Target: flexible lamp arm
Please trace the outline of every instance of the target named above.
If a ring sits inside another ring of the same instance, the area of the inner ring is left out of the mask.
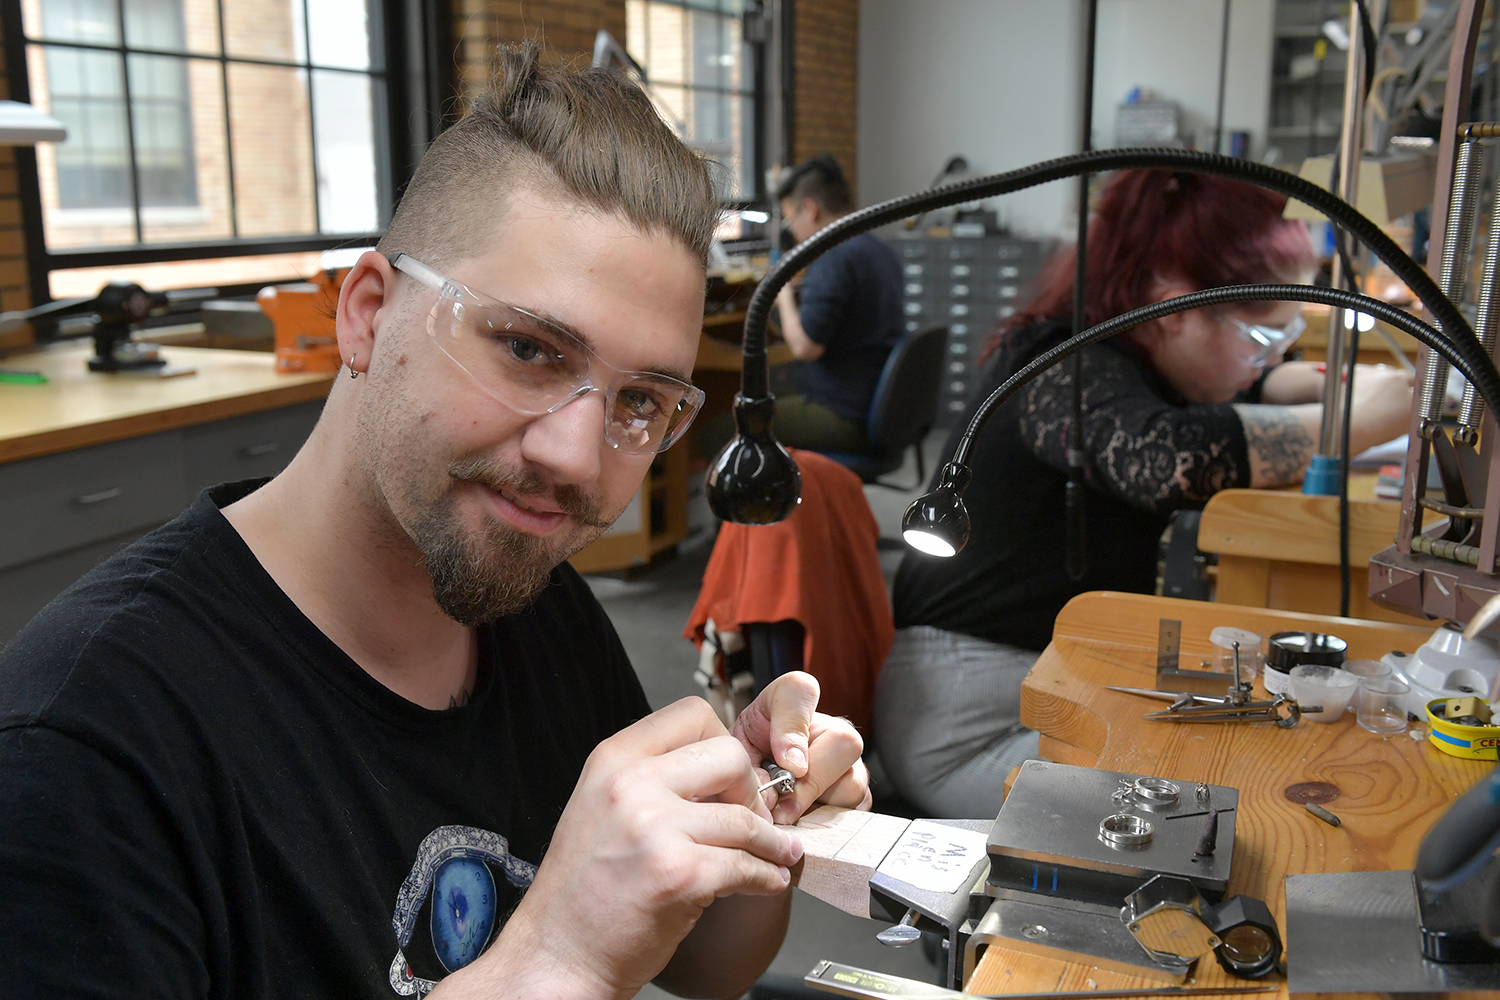
[[[997,408],[1042,372],[1091,345],[1143,323],[1188,310],[1237,302],[1300,301],[1362,311],[1406,332],[1448,360],[1477,387],[1484,399],[1500,398],[1500,373],[1483,351],[1477,366],[1439,331],[1419,319],[1378,299],[1337,289],[1303,285],[1267,284],[1222,287],[1194,292],[1138,308],[1087,329],[1047,351],[1017,371],[987,397],[970,420],[949,462],[942,468],[937,487],[913,502],[902,519],[903,537],[911,546],[934,556],[952,556],[965,547],[971,526],[962,497],[972,477],[968,461],[976,434]]]
[[[1242,302],[1297,301],[1357,310],[1400,329],[1441,355],[1474,384],[1489,406],[1492,398],[1500,399],[1500,373],[1486,354],[1477,368],[1433,327],[1401,309],[1365,295],[1327,287],[1291,284],[1226,286],[1193,292],[1141,307],[1088,328],[1042,354],[1016,372],[986,398],[967,425],[950,462],[966,465],[975,436],[994,411],[1042,372],[1079,351],[1133,327],[1172,314],[1210,306]]]
[[[1136,168],[1166,169],[1219,175],[1253,183],[1309,205],[1356,237],[1394,272],[1435,317],[1444,337],[1476,373],[1495,368],[1465,319],[1421,267],[1374,223],[1334,194],[1285,171],[1246,160],[1207,153],[1165,148],[1100,150],[1053,159],[1013,171],[971,179],[889,200],[848,214],[810,237],[783,256],[758,286],[747,309],[743,346],[742,397],[761,400],[769,395],[766,350],[766,326],[775,297],[793,276],[836,244],[858,234],[918,213],[996,196],[1081,174]],[[1361,310],[1378,315],[1373,306]]]

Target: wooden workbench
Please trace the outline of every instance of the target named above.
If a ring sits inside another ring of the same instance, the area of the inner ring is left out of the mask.
[[[278,374],[272,354],[198,348],[164,348],[163,355],[171,366],[195,368],[195,374],[164,378],[90,372],[85,365],[93,349],[73,346],[9,356],[0,361],[0,368],[42,371],[49,380],[42,384],[0,383],[0,464],[324,398],[336,372]]]
[[[1423,836],[1449,803],[1495,766],[1492,762],[1458,760],[1408,736],[1378,737],[1357,727],[1351,714],[1332,724],[1305,722],[1288,731],[1265,725],[1191,725],[1143,721],[1140,714],[1162,707],[1148,699],[1103,690],[1103,684],[1153,687],[1158,623],[1161,617],[1181,619],[1184,662],[1209,654],[1208,633],[1216,625],[1237,625],[1263,634],[1295,628],[1333,633],[1348,641],[1350,657],[1377,657],[1394,649],[1414,651],[1431,629],[1128,594],[1090,593],[1071,600],[1056,621],[1053,640],[1023,683],[1021,721],[1040,732],[1042,757],[1064,763],[1229,785],[1240,789],[1231,895],[1247,893],[1266,902],[1284,929],[1284,876],[1291,873],[1410,869]],[[974,994],[1160,986],[1146,979],[1098,969],[1086,961],[1066,962],[990,946],[966,988]],[[1320,822],[1288,797],[1289,790],[1309,782],[1332,785],[1326,806],[1344,821],[1338,829]],[[1238,984],[1209,957],[1197,963],[1197,986]]]
[[[1307,495],[1294,490],[1230,489],[1215,494],[1204,508],[1198,534],[1198,549],[1218,555],[1215,600],[1222,603],[1295,610],[1309,613],[1337,614],[1339,610],[1339,498]],[[1372,492],[1376,476],[1366,473],[1350,476],[1350,613],[1359,618],[1418,625],[1422,619],[1376,605],[1368,596],[1368,563],[1374,555],[1392,545],[1400,518],[1400,501],[1375,498]]]

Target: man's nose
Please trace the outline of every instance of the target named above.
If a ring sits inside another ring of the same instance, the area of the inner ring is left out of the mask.
[[[600,471],[602,449],[607,446],[604,438],[606,394],[596,389],[576,398],[558,410],[541,416],[529,423],[522,437],[522,454],[529,461],[545,467],[555,482],[589,485],[597,481]]]

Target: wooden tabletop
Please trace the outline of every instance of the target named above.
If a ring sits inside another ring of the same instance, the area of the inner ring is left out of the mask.
[[[90,347],[72,347],[4,357],[0,367],[15,370],[39,370],[49,378],[45,384],[0,383],[0,462],[9,462],[326,397],[335,372],[277,374],[271,353],[180,347],[162,349],[169,366],[192,367],[195,373],[166,378],[90,372],[86,366]]]
[[[717,371],[740,372],[743,366],[742,350],[739,344],[714,336],[712,331],[733,330],[738,338],[746,315],[743,311],[705,315],[703,323],[704,334],[700,339],[698,353],[694,367],[695,371]],[[793,360],[790,348],[782,341],[768,344],[767,353],[769,364],[774,365],[782,364]]]
[[[1153,688],[1159,619],[1181,619],[1183,664],[1193,666],[1210,652],[1208,634],[1215,625],[1234,625],[1268,635],[1276,631],[1313,629],[1345,638],[1351,658],[1377,658],[1392,650],[1412,651],[1430,635],[1432,629],[1130,594],[1093,593],[1074,598],[1057,618],[1053,640],[1026,679],[1022,692],[1021,720],[1041,734],[1041,756],[1064,763],[1232,786],[1240,790],[1230,895],[1247,894],[1265,901],[1284,930],[1284,875],[1296,873],[1411,869],[1421,840],[1448,804],[1496,765],[1450,757],[1408,735],[1380,737],[1358,728],[1351,713],[1332,725],[1306,721],[1288,731],[1266,725],[1186,724],[1144,721],[1140,715],[1163,707],[1149,699],[1102,690],[1105,684]],[[975,994],[1159,986],[1158,982],[1099,969],[1086,961],[1063,962],[992,946],[985,954],[966,989]],[[1342,819],[1342,827],[1325,825],[1288,797],[1290,789],[1310,781],[1334,786],[1326,807]],[[1238,984],[1209,957],[1197,963],[1197,986]]]

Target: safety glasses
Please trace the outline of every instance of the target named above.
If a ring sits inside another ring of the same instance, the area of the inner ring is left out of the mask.
[[[1306,327],[1306,321],[1300,314],[1282,327],[1259,324],[1248,324],[1226,313],[1220,313],[1220,318],[1229,322],[1240,337],[1255,348],[1255,352],[1247,362],[1252,367],[1264,367],[1275,357],[1283,355],[1301,335]]]
[[[683,436],[705,399],[702,389],[664,374],[619,370],[605,361],[569,331],[526,310],[480,294],[401,252],[389,257],[392,266],[439,294],[429,316],[428,331],[437,347],[492,398],[520,414],[537,416],[553,413],[594,391],[605,394],[605,440],[620,452],[642,455],[664,451]]]

